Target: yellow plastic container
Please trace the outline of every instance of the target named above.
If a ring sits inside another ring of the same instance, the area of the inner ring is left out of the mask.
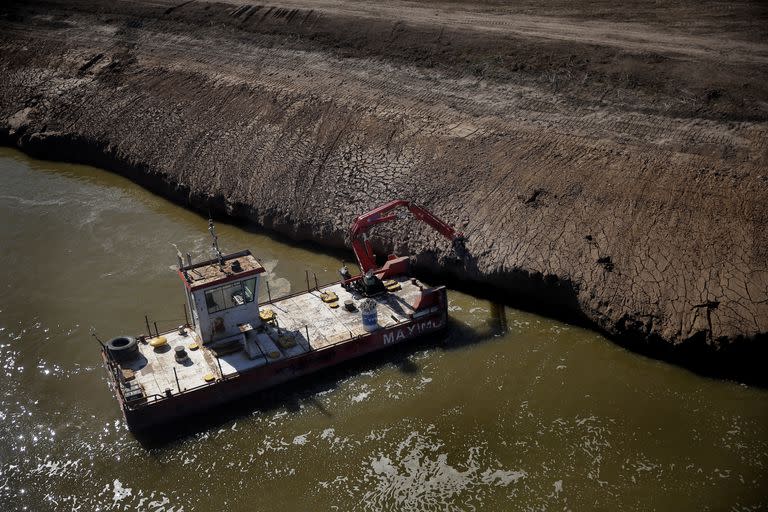
[[[260,319],[265,322],[269,322],[274,320],[276,318],[276,314],[275,313],[272,309],[268,308],[265,308],[260,310],[259,315]]]
[[[322,292],[320,296],[323,302],[330,303],[332,303],[338,301],[338,297],[336,293],[334,292]]]
[[[161,336],[154,338],[149,341],[150,346],[154,348],[163,347],[161,346],[167,345],[167,338],[164,336]]]

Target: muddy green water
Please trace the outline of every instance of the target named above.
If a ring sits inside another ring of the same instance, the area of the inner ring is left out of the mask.
[[[406,349],[395,350],[281,389],[267,397],[222,410],[165,443],[141,443],[126,430],[100,364],[97,343],[88,335],[91,326],[103,337],[143,331],[145,312],[164,326],[181,323],[183,294],[173,268],[175,245],[199,258],[210,254],[205,219],[149,193],[121,177],[90,167],[35,161],[9,149],[0,149],[0,484],[0,510],[407,510],[765,510],[768,505],[768,391],[711,379],[628,352],[596,333],[507,308],[508,331],[502,330],[493,306],[483,299],[450,292],[452,327],[446,334]],[[315,271],[322,282],[334,279],[339,259],[310,249],[290,246],[245,229],[219,222],[218,229],[224,250],[252,249],[265,263],[273,294],[305,287],[304,269]]]

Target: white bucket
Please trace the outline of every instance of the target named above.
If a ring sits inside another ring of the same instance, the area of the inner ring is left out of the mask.
[[[359,305],[361,311],[363,327],[365,331],[370,332],[377,330],[379,327],[377,317],[377,303],[373,300],[367,299]]]

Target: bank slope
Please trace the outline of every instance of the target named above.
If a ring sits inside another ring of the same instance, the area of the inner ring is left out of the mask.
[[[142,1],[110,4],[77,0],[73,2],[12,2],[0,8],[0,131],[4,140],[39,156],[87,162],[111,168],[201,209],[210,205],[294,237],[341,247],[351,218],[381,202],[400,197],[422,203],[466,232],[470,259],[458,262],[432,233],[417,225],[383,232],[390,246],[416,254],[422,265],[474,284],[501,290],[519,305],[582,314],[618,339],[684,354],[762,349],[768,326],[768,48],[766,8],[759,3],[736,3],[726,12],[708,3],[680,2],[652,11],[629,1],[618,18],[608,3],[592,2],[577,10],[568,3],[531,4],[399,3],[293,0],[269,6],[240,3]]]

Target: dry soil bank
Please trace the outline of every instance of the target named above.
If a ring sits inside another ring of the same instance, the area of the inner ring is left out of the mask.
[[[75,1],[9,2],[0,7],[0,138],[36,155],[104,165],[201,208],[211,204],[293,237],[340,246],[352,217],[383,201],[402,197],[425,205],[466,232],[471,259],[457,262],[439,248],[448,246],[420,225],[382,233],[398,250],[415,252],[423,263],[479,285],[490,284],[535,309],[545,305],[580,312],[611,334],[688,357],[708,352],[752,354],[763,347],[768,324],[768,9],[759,2],[626,2],[619,8],[609,1],[493,2],[356,2],[344,0],[291,0],[269,5],[227,2],[144,0],[116,2]]]

